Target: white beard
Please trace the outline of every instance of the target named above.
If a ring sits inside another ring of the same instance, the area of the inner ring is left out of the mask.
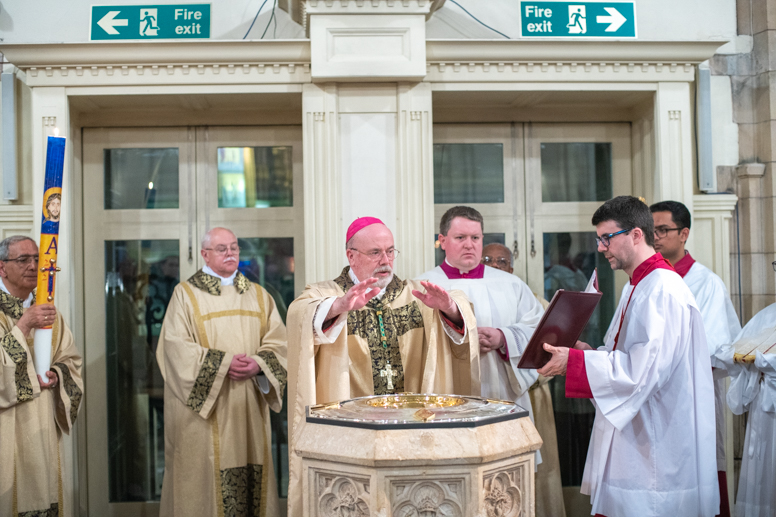
[[[373,277],[377,278],[377,273],[384,272],[390,272],[391,274],[387,277],[378,280],[373,286],[382,289],[388,286],[393,279],[394,275],[392,269],[388,266],[382,266],[375,269],[372,274]]]

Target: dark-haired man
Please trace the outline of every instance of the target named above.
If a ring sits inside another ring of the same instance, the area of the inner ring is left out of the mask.
[[[654,517],[672,515],[709,517],[718,514],[719,494],[716,470],[712,372],[702,318],[691,292],[666,260],[654,250],[654,224],[649,208],[636,197],[621,196],[605,202],[595,213],[592,222],[596,227],[598,250],[604,254],[613,269],[621,269],[631,277],[605,338],[605,347],[596,350],[579,341],[574,349],[544,345],[553,357],[538,373],[545,375],[566,375],[566,397],[592,398],[597,410],[582,483],[582,492],[590,495],[594,513],[610,517]]]
[[[709,353],[714,365],[716,352],[723,346],[731,344],[741,330],[741,326],[727,290],[721,278],[706,267],[695,261],[685,247],[690,233],[691,221],[691,214],[685,205],[676,201],[663,201],[650,206],[655,226],[655,250],[661,253],[672,265],[678,274],[682,277],[694,296],[703,319]],[[729,502],[727,495],[725,440],[726,435],[724,370],[714,369],[715,385],[716,439],[716,452],[721,504],[720,515],[724,517],[730,515]]]

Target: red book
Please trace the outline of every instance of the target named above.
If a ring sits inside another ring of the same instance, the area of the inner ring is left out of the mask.
[[[543,348],[543,342],[555,346],[573,347],[590,319],[602,295],[600,292],[585,292],[567,291],[560,289],[555,294],[531,338],[518,364],[518,368],[537,369],[543,367],[553,356]]]

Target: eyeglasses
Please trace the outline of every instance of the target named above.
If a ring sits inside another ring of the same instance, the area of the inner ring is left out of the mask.
[[[606,248],[608,248],[610,244],[611,238],[618,235],[632,231],[636,227],[628,229],[620,230],[620,231],[608,234],[601,235],[600,237],[596,237],[595,239],[597,246],[603,245]]]
[[[367,252],[363,252],[354,248],[349,248],[350,250],[355,251],[361,254],[366,256],[373,261],[378,261],[384,253],[388,260],[393,260],[399,254],[399,250],[392,248],[385,250],[372,250]]]
[[[224,245],[220,245],[213,248],[203,248],[206,250],[215,251],[219,255],[225,255],[230,250],[234,255],[238,255],[240,251],[240,247],[236,245],[228,247]]]
[[[23,255],[13,259],[6,259],[1,261],[6,262],[15,262],[22,266],[27,265],[33,263],[37,264],[39,261],[39,255]]]
[[[683,227],[670,228],[662,227],[656,227],[654,231],[655,236],[659,238],[663,238],[671,231],[675,231],[679,232],[685,228]]]
[[[509,266],[509,261],[507,258],[503,257],[496,258],[488,256],[484,256],[481,262],[486,265],[495,264],[503,266]]]

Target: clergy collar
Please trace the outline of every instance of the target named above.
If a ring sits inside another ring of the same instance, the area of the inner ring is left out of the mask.
[[[449,279],[480,279],[484,278],[485,264],[479,264],[474,268],[467,272],[465,272],[449,264],[446,258],[440,266],[443,271]]]
[[[358,285],[360,282],[353,271],[351,267],[348,271],[348,274],[354,285]],[[386,289],[386,288],[382,288],[379,293],[374,298],[379,300],[385,295]]]
[[[225,279],[217,275],[206,273],[204,268],[211,269],[206,266],[201,270],[197,271],[188,281],[193,286],[205,292],[215,296],[220,296],[222,285],[233,285],[222,283]],[[239,294],[245,293],[250,287],[251,282],[238,270],[231,278],[233,284]]]
[[[32,291],[25,300],[22,300],[13,296],[4,284],[2,277],[0,277],[0,289],[4,292],[16,299],[21,301],[23,308],[29,308],[32,304],[35,297]]]
[[[675,264],[673,266],[677,273],[683,278],[684,278],[691,268],[695,261],[687,250],[684,256]]]
[[[237,270],[228,277],[223,277],[219,275],[215,272],[209,266],[205,265],[202,269],[203,272],[211,276],[219,278],[222,286],[234,285],[234,280],[237,274],[238,270]]]
[[[650,273],[657,269],[665,269],[674,271],[674,268],[669,264],[671,263],[659,253],[656,253],[637,266],[630,281],[630,282],[634,287]]]

